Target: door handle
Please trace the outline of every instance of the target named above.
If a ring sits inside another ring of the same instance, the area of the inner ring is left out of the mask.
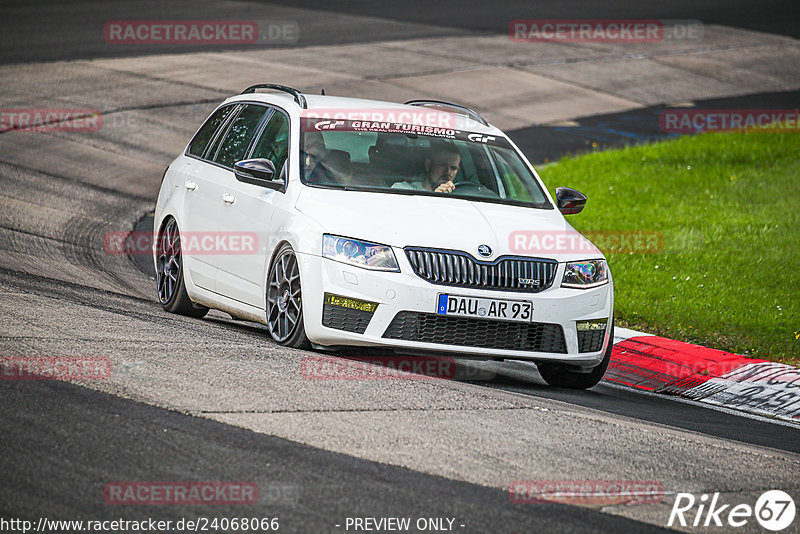
[[[190,180],[186,180],[188,181],[185,181],[184,185],[188,190],[193,191],[197,189],[197,184]]]
[[[235,201],[235,197],[229,193],[225,193],[222,195],[222,199],[225,203],[229,204],[233,204]]]

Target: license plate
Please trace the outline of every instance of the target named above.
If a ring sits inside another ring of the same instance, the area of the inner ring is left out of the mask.
[[[533,306],[531,302],[467,297],[444,294],[439,294],[438,299],[437,314],[441,315],[470,317],[490,319],[497,319],[521,322],[529,322],[533,320]]]

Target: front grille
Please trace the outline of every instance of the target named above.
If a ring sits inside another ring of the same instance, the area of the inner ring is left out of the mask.
[[[437,284],[461,287],[537,293],[552,286],[558,262],[554,260],[506,256],[490,262],[479,261],[465,252],[406,247],[405,252],[416,275],[428,281]]]
[[[327,327],[359,334],[363,334],[374,314],[374,312],[346,308],[325,303],[323,306],[323,313],[322,324]]]
[[[396,314],[383,336],[385,338],[450,345],[512,350],[554,353],[567,353],[563,330],[560,325],[548,323],[523,323],[462,317],[449,317],[436,314],[403,311]]]

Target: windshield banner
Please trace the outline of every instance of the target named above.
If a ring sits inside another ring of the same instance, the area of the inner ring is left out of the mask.
[[[485,144],[506,148],[510,148],[510,144],[505,137],[467,131],[445,126],[414,123],[397,122],[389,120],[346,120],[331,118],[304,117],[301,121],[301,128],[305,131],[315,131],[326,132],[330,131],[367,132],[402,134],[413,136],[421,135],[431,137]]]

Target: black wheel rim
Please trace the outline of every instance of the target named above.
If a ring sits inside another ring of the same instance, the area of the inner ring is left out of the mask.
[[[182,268],[180,236],[178,230],[176,220],[170,220],[158,235],[157,264],[156,274],[159,298],[162,304],[166,304],[172,300],[178,288]]]
[[[300,279],[296,257],[291,250],[286,250],[276,259],[271,269],[267,291],[267,310],[268,328],[273,338],[280,343],[289,339],[294,333],[299,323],[302,311]]]

